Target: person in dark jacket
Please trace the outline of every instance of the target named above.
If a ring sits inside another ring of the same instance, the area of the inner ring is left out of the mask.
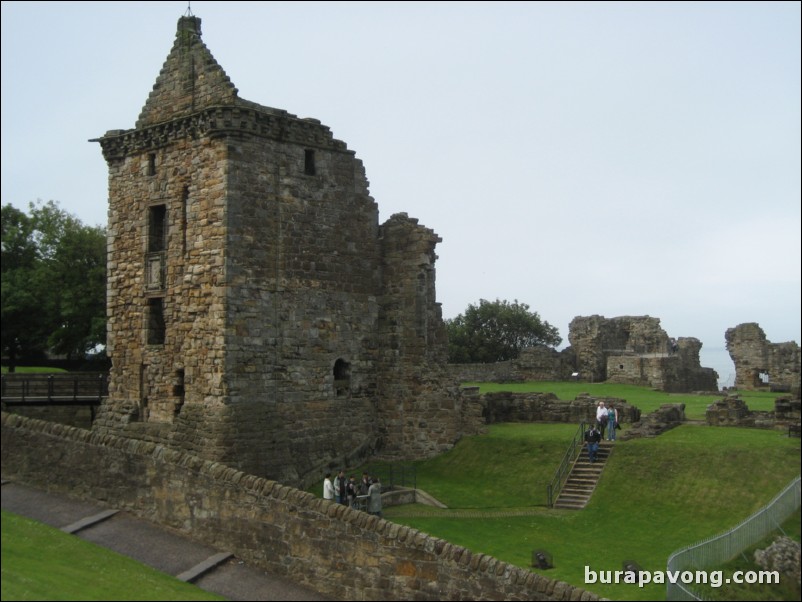
[[[596,425],[594,423],[585,433],[584,437],[587,445],[589,460],[593,464],[596,460],[597,454],[602,436]]]

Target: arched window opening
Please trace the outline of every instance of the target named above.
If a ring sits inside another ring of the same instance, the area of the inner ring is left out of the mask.
[[[350,392],[350,364],[342,359],[337,359],[334,365],[333,371],[335,395],[339,397],[346,395]]]

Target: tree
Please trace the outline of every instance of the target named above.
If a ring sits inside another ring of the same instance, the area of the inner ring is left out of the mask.
[[[29,203],[29,215],[9,205],[2,206],[2,345],[12,372],[17,358],[43,356],[47,351],[72,357],[85,354],[88,350],[105,341],[105,232],[103,228],[86,226],[52,201],[46,202]]]
[[[465,313],[445,322],[449,337],[449,361],[453,363],[493,363],[517,358],[522,349],[540,344],[557,347],[562,341],[556,328],[541,319],[536,312],[529,312],[529,306],[525,303],[502,301],[489,302],[483,299],[477,305],[469,305]]]

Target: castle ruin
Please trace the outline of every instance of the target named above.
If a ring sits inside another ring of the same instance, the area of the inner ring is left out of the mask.
[[[93,429],[160,443],[257,475],[300,486],[318,479],[326,467],[354,465],[375,452],[393,458],[432,456],[449,448],[462,435],[461,398],[457,385],[446,374],[447,345],[441,309],[435,298],[435,247],[441,238],[405,214],[396,214],[381,225],[362,162],[320,122],[244,100],[201,40],[201,18],[180,17],[175,42],[133,129],[108,131],[99,141],[109,169],[107,347],[112,363],[109,392]]]
[[[699,353],[703,343],[694,337],[670,338],[660,326],[660,319],[647,316],[625,316],[608,319],[601,316],[575,317],[569,325],[569,339],[575,358],[575,366],[581,378],[595,382],[606,381],[647,386],[669,392],[716,391],[718,375],[713,369],[701,367]]]
[[[800,381],[800,347],[796,342],[774,343],[768,341],[764,332],[757,323],[744,323],[725,332],[726,346],[736,370],[735,388],[748,389],[768,388],[776,391],[793,392],[799,397]]]

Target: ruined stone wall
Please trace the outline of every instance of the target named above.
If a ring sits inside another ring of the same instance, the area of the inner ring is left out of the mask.
[[[677,342],[675,350],[668,354],[616,355],[609,355],[607,359],[607,368],[608,382],[616,382],[648,386],[668,392],[711,391],[717,390],[717,374],[713,369],[700,367],[699,352],[701,348],[701,342],[694,338],[680,338]]]
[[[620,423],[633,423],[639,421],[641,413],[638,408],[621,399],[605,397],[592,397],[588,395],[582,395],[573,400],[559,400],[553,393],[525,393],[497,392],[482,394],[480,402],[483,408],[482,415],[485,424],[508,422],[561,422],[578,424],[582,421],[589,424],[596,422],[596,411],[600,401],[604,401],[607,408],[612,404],[618,412]]]
[[[782,397],[775,400],[775,410],[771,412],[750,410],[745,402],[736,396],[723,398],[709,405],[706,410],[706,423],[711,426],[732,426],[786,430],[791,425],[800,423],[800,400],[787,397]]]
[[[433,231],[422,226],[405,214],[395,214],[380,228],[382,285],[381,310],[379,325],[379,369],[378,410],[382,441],[381,454],[388,458],[428,457],[449,449],[464,432],[463,417],[464,409],[457,384],[446,371],[447,337],[440,306],[435,297],[435,245],[441,240]]]
[[[229,550],[247,562],[338,599],[373,600],[413,599],[420,600],[599,600],[595,594],[420,532],[287,486],[154,444],[92,432],[2,413],[2,476],[70,495],[95,500],[182,531],[217,548]]]
[[[800,347],[796,342],[772,343],[767,340],[764,332],[757,323],[745,323],[726,331],[725,336],[727,349],[735,365],[736,371],[735,388],[754,389],[775,386],[775,390],[784,389],[798,396],[800,384],[800,366],[801,362]]]
[[[571,349],[560,352],[546,346],[542,345],[521,350],[519,357],[514,360],[492,363],[448,364],[449,372],[454,379],[462,383],[469,382],[508,382],[531,381],[553,381],[568,380],[575,369],[573,354]]]
[[[592,382],[607,381],[634,384],[656,388],[671,392],[717,390],[717,375],[714,370],[701,367],[699,357],[702,342],[690,337],[671,340],[660,326],[660,320],[647,316],[633,317],[629,316],[607,319],[601,316],[575,317],[569,326],[569,340],[576,359],[576,367],[581,379]]]
[[[608,319],[601,316],[596,315],[588,317],[575,317],[569,325],[569,340],[577,358],[577,369],[584,379],[595,382],[607,380],[607,355],[656,354],[667,355],[670,350],[670,340],[660,326],[660,319],[647,316],[632,317],[628,316]]]
[[[226,463],[254,473],[269,475],[291,483],[317,479],[329,462],[354,466],[376,445],[377,429],[374,399],[377,389],[376,353],[380,290],[378,227],[378,208],[369,195],[362,165],[350,151],[345,151],[325,127],[312,120],[287,119],[287,129],[297,125],[307,136],[308,144],[253,136],[228,140],[227,203],[226,375],[230,394],[230,417],[237,425],[237,436],[229,442]],[[311,152],[313,164],[305,165]]]

